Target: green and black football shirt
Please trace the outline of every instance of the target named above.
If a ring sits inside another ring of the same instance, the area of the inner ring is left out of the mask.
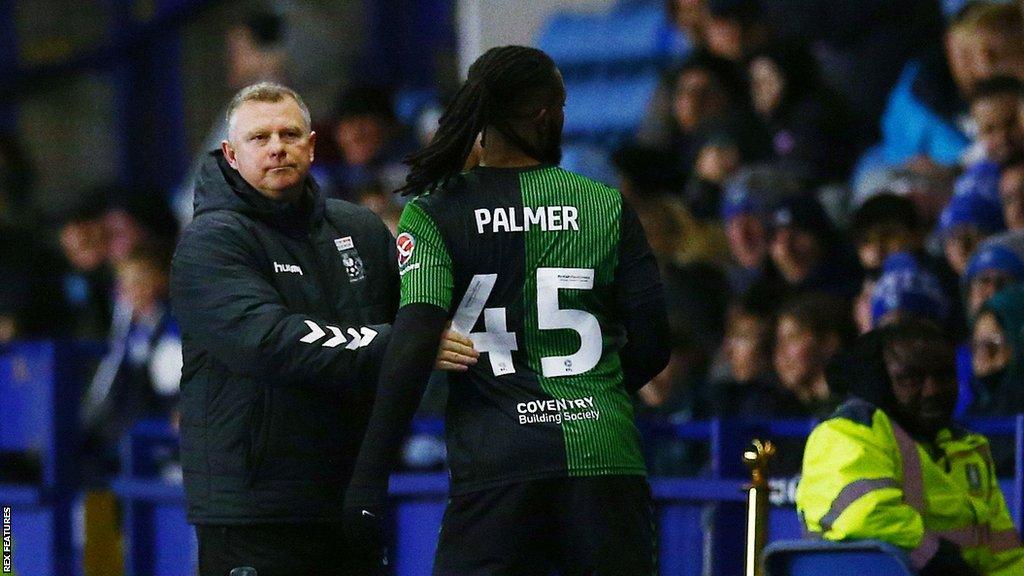
[[[481,360],[466,373],[449,373],[450,389],[446,415],[446,431],[453,493],[546,477],[617,474],[644,475],[645,471],[630,398],[623,385],[623,371],[618,352],[626,340],[616,301],[616,272],[622,258],[650,257],[635,215],[625,217],[622,197],[616,190],[554,166],[518,169],[476,167],[439,192],[417,197],[404,208],[397,235],[402,305],[431,304],[448,311],[454,329],[472,338]]]

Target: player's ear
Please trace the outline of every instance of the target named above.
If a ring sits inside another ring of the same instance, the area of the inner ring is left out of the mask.
[[[223,140],[221,143],[221,149],[224,156],[229,165],[237,170],[237,160],[235,155],[235,151],[231,144],[228,140]]]
[[[317,135],[315,131],[311,131],[308,138],[309,142],[309,159],[311,163],[314,159],[314,157],[316,138]]]

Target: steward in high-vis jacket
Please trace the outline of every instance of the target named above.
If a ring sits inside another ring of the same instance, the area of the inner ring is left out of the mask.
[[[867,539],[883,540],[907,550],[912,563],[922,576],[971,574],[1007,576],[1024,574],[1024,551],[1000,489],[986,438],[951,424],[957,389],[953,347],[941,332],[929,324],[905,321],[864,335],[828,368],[829,385],[851,396],[833,415],[814,430],[806,445],[801,482],[797,491],[797,506],[809,535],[833,541]]]

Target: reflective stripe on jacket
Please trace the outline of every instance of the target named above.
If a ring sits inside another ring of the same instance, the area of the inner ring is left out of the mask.
[[[987,440],[981,435],[963,431],[944,430],[938,434],[934,448],[917,443],[882,411],[862,400],[853,399],[841,406],[831,418],[817,426],[808,440],[804,455],[802,479],[797,491],[797,506],[810,535],[830,540],[879,539],[907,549],[916,568],[926,565],[938,548],[939,538],[959,545],[966,561],[986,575],[1024,575],[1024,552],[996,478]]]

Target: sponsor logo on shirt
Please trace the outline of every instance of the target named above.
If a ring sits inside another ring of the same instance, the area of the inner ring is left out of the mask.
[[[560,399],[538,400],[517,403],[516,408],[520,425],[528,424],[549,423],[560,424],[567,422],[586,420],[598,420],[601,412],[597,409],[593,396],[574,399]]]
[[[396,238],[396,245],[398,253],[398,262],[399,266],[405,266],[409,261],[412,255],[415,245],[415,241],[413,236],[407,232],[403,232]]]

